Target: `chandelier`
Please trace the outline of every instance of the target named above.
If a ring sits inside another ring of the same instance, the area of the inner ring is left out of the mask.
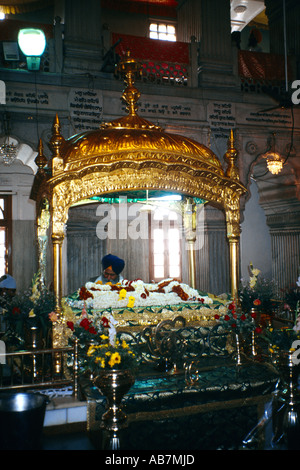
[[[269,171],[274,175],[276,175],[280,173],[283,167],[284,161],[283,157],[277,152],[275,151],[276,141],[276,133],[273,133],[272,137],[270,137],[269,141],[270,149],[262,156],[267,159],[266,160],[268,171]]]
[[[278,154],[274,152],[269,152],[266,156],[267,163],[267,167],[268,169],[272,174],[276,174],[280,173],[283,167],[283,161],[282,157]]]
[[[17,156],[18,146],[13,139],[9,136],[10,130],[9,122],[10,120],[8,113],[4,113],[3,126],[5,135],[3,141],[0,145],[0,158],[3,162],[3,163],[7,165],[11,165],[13,163]]]

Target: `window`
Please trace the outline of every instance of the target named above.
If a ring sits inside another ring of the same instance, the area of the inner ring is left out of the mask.
[[[0,277],[5,274],[11,271],[11,247],[12,221],[11,196],[7,195],[0,195]]]
[[[178,216],[175,212],[161,209],[157,209],[152,215],[150,220],[151,228],[151,257],[150,276],[153,281],[158,282],[163,279],[170,278],[181,278],[181,235]]]
[[[161,23],[151,22],[149,30],[149,36],[151,39],[155,39],[172,41],[176,41],[176,30],[174,25],[173,24]]]

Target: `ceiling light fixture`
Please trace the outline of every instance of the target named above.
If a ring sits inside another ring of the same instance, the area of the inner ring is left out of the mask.
[[[267,152],[269,153],[265,154],[265,157],[267,161],[267,167],[269,171],[273,174],[277,174],[280,173],[283,167],[283,160],[281,156],[278,153],[274,152]]]
[[[270,136],[269,141],[269,149],[263,156],[266,160],[268,171],[269,171],[274,175],[276,175],[281,172],[282,169],[284,164],[284,159],[276,150],[276,133],[273,133],[271,138]]]
[[[45,35],[43,31],[39,29],[26,28],[20,30],[18,34],[18,43],[21,50],[26,57],[28,70],[34,71],[35,70],[39,70],[40,66],[40,59],[45,50],[46,44],[46,40]]]
[[[4,165],[11,165],[17,157],[18,145],[14,139],[13,139],[9,136],[10,130],[10,118],[7,112],[6,114],[5,112],[3,121],[4,135],[4,139],[2,144],[0,144],[0,156],[3,161]]]
[[[244,13],[247,9],[247,6],[243,5],[239,5],[234,8],[235,13],[240,14],[240,13]]]

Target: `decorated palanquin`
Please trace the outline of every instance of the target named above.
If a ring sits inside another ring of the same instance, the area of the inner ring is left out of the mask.
[[[63,244],[69,208],[92,197],[122,192],[129,193],[135,190],[149,191],[154,190],[165,191],[181,194],[184,200],[204,199],[225,212],[230,263],[228,267],[231,281],[231,298],[237,298],[239,279],[240,197],[246,190],[239,180],[239,173],[236,163],[237,157],[232,130],[228,142],[228,149],[224,156],[227,166],[225,171],[216,155],[207,147],[189,138],[165,132],[162,128],[140,117],[137,113],[137,102],[141,94],[134,85],[134,81],[141,71],[141,66],[127,53],[118,65],[117,71],[124,76],[126,87],[122,96],[127,105],[127,116],[102,124],[98,130],[84,132],[65,140],[61,134],[59,118],[55,117],[50,145],[54,154],[49,161],[44,157],[41,143],[36,161],[38,168],[30,197],[36,201],[38,239],[40,251],[39,257],[41,278],[43,283],[45,270],[45,231],[50,229],[53,246],[53,284],[56,302],[56,320],[53,324],[53,346],[61,346],[66,340],[66,317],[71,311],[76,314],[86,307],[97,316],[107,308],[111,310],[121,326],[137,326],[151,324],[180,314],[188,322],[211,322],[214,318],[215,310],[223,307],[222,300],[195,290],[195,259],[196,223],[193,210],[183,215],[186,240],[189,245],[188,256],[189,285],[173,280],[165,280],[163,284],[145,284],[141,281],[126,281],[120,286],[113,288],[90,283],[82,287],[90,294],[86,299],[80,298],[80,286],[75,294],[62,298],[63,268],[67,262],[63,258]],[[124,288],[127,297],[120,298],[120,292]],[[130,295],[134,299],[129,302]],[[49,219],[44,215],[48,213]]]

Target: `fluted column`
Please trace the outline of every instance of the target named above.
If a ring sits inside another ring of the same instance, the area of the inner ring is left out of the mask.
[[[299,209],[294,212],[290,211],[285,211],[280,213],[267,215],[267,223],[270,228],[272,256],[272,275],[278,284],[279,294],[285,289],[295,284],[299,275],[300,259],[300,218]]]
[[[84,0],[65,0],[65,27],[64,46],[65,50],[64,73],[83,73],[100,71],[102,62],[102,41],[101,1],[97,0],[89,0],[88,2]]]
[[[196,286],[198,289],[218,294],[230,292],[230,251],[226,235],[226,226],[224,214],[221,210],[212,207],[207,204],[204,209],[205,213],[203,229],[203,234],[197,229],[197,237],[201,237],[202,241],[195,253],[196,259],[196,276],[197,282]]]
[[[235,79],[233,75],[233,63],[231,43],[231,31],[230,8],[230,2],[222,0],[201,0],[201,35],[199,51],[199,77],[200,83],[212,87],[218,84],[235,86]]]
[[[299,58],[300,52],[300,5],[298,0],[279,0],[265,0],[266,10],[266,14],[268,18],[270,39],[270,52],[278,54],[284,54],[284,5],[285,7],[286,36],[287,44],[287,51],[288,55],[294,55]]]

